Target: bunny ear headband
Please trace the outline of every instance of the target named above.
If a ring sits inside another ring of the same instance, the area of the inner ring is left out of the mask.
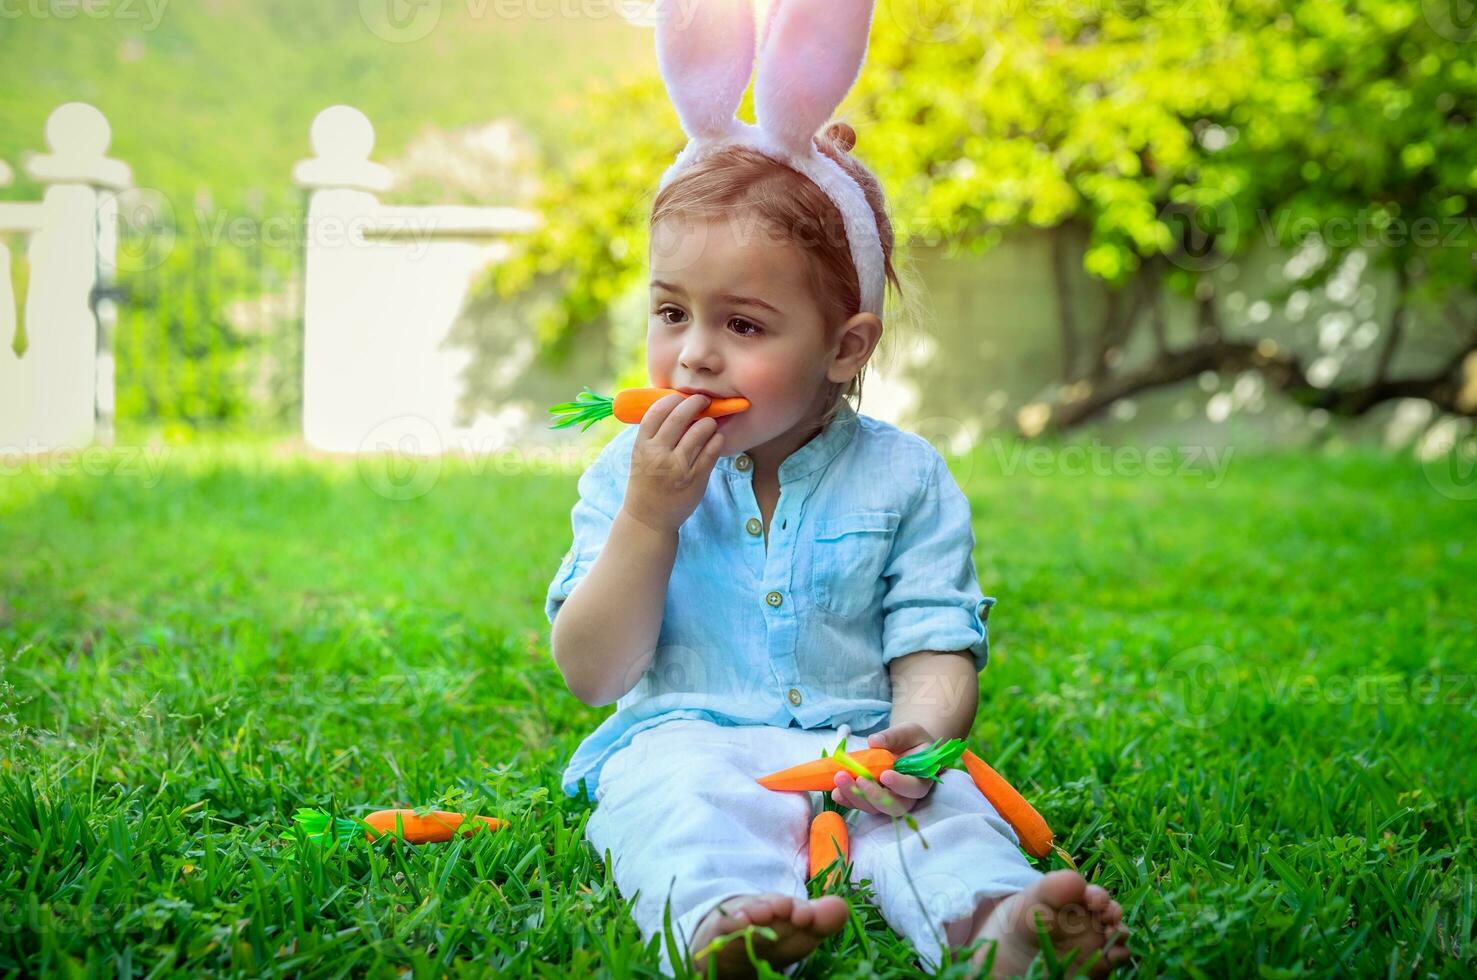
[[[862,311],[881,315],[884,289],[884,255],[875,217],[859,184],[838,164],[816,148],[813,139],[857,79],[864,59],[875,0],[773,0],[760,47],[755,89],[757,127],[736,119],[736,112],[751,75],[755,54],[755,26],[751,0],[660,0],[656,27],[657,65],[689,141],[661,178],[662,189],[682,170],[723,146],[739,145],[755,149],[811,179],[836,206],[842,217],[860,288]]]

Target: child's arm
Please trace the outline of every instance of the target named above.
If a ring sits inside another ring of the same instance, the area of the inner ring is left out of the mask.
[[[978,705],[978,676],[969,649],[955,652],[922,651],[895,659],[888,664],[893,695],[890,727],[868,737],[868,747],[885,748],[899,756],[924,748],[937,739],[968,738]],[[933,782],[888,770],[879,781],[890,792],[891,799],[868,786],[870,780],[859,783],[848,774],[838,774],[834,799],[843,806],[895,816],[905,813],[928,794]]]
[[[969,650],[953,652],[922,651],[893,660],[888,666],[893,695],[892,714],[888,732],[912,726],[921,730],[923,743],[936,739],[967,738],[973,723],[978,704],[979,678]],[[880,746],[899,751],[892,744]]]
[[[552,654],[571,693],[592,707],[611,703],[633,687],[650,662],[659,632],[668,584],[679,540],[676,530],[659,530],[643,524],[623,507],[616,515],[604,547],[579,587],[569,595],[553,625],[551,640]]]
[[[670,395],[654,404],[643,417],[634,445],[625,498],[600,553],[577,589],[570,593],[553,623],[551,642],[552,654],[571,693],[590,706],[612,703],[634,687],[650,663],[659,635],[666,594],[678,547],[678,529],[700,502],[723,442],[712,419],[693,419],[710,401],[704,396]]]

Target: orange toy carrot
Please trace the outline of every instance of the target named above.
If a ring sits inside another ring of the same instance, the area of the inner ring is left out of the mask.
[[[822,870],[838,860],[843,864],[849,859],[849,835],[843,815],[833,810],[824,810],[813,819],[810,826],[809,843],[809,876],[813,878]],[[828,890],[836,885],[842,871],[838,869],[827,878],[825,886]]]
[[[963,764],[977,787],[990,803],[1016,832],[1027,852],[1038,858],[1043,858],[1054,850],[1054,834],[1039,813],[997,772],[971,751],[965,750],[962,755]]]
[[[510,825],[506,820],[484,816],[469,817],[446,811],[434,811],[421,816],[412,809],[390,809],[377,811],[362,820],[347,818],[333,818],[326,811],[312,808],[299,808],[292,818],[309,839],[321,841],[334,837],[348,837],[361,833],[370,841],[386,835],[397,837],[413,844],[449,841],[459,830],[463,837],[485,828],[489,831],[501,830]],[[290,831],[279,835],[284,839],[292,839],[294,834]]]
[[[687,395],[672,388],[634,388],[622,390],[613,398],[598,395],[586,386],[574,401],[560,403],[548,408],[551,414],[566,416],[549,427],[556,429],[584,423],[583,429],[612,415],[620,421],[630,424],[639,422],[654,403],[671,394]],[[744,411],[750,407],[750,401],[741,397],[712,399],[698,416],[716,418]]]
[[[834,776],[841,771],[856,771],[845,766],[835,755],[805,763],[761,777],[757,781],[768,789],[780,791],[828,791],[834,788]],[[898,758],[890,750],[876,748],[847,753],[851,760],[868,771],[873,779],[894,766]]]
[[[836,773],[845,770],[861,778],[867,776],[876,779],[888,769],[927,779],[936,779],[939,771],[962,763],[979,791],[1016,832],[1025,850],[1034,857],[1043,858],[1055,851],[1067,864],[1076,867],[1070,855],[1055,845],[1053,833],[1043,818],[1009,783],[979,757],[965,748],[961,739],[934,742],[928,750],[899,758],[885,749],[868,749],[848,754],[839,750],[829,756],[761,777],[758,782],[770,790],[830,792]],[[816,844],[812,836],[812,854]]]
[[[470,836],[480,829],[499,830],[508,826],[507,821],[485,816],[465,817],[461,814],[445,811],[433,811],[425,815],[417,815],[413,809],[389,809],[373,812],[363,819],[380,834],[391,834],[414,844],[449,841],[459,830],[462,836]],[[366,832],[366,836],[373,840],[378,835]]]

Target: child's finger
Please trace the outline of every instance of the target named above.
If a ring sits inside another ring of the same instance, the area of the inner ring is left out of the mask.
[[[716,433],[716,421],[709,418],[700,418],[695,421],[682,436],[675,450],[684,470],[689,471],[697,464],[706,445]]]
[[[839,804],[868,813],[876,814],[880,812],[868,801],[857,794],[857,782],[850,774],[843,772],[837,774],[835,778],[835,789],[832,794],[832,798]]]
[[[889,769],[881,774],[879,782],[899,796],[913,800],[919,800],[926,796],[931,788],[932,782],[918,777],[906,775]]]
[[[911,808],[911,801],[900,800],[874,781],[868,780],[858,780],[852,788],[852,793],[870,804],[877,812],[890,816],[897,816]]]
[[[869,805],[853,796],[849,790],[839,788],[832,791],[831,797],[837,805],[867,813],[874,813],[878,812]]]

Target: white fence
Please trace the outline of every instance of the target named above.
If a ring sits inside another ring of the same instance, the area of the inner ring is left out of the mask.
[[[603,378],[609,351],[594,343],[579,364],[552,374],[534,367],[534,332],[509,308],[501,325],[488,330],[488,298],[474,295],[475,280],[510,251],[510,238],[539,228],[541,215],[510,207],[407,207],[382,204],[378,195],[392,185],[392,172],[371,159],[375,130],[362,112],[342,104],[322,110],[310,128],[311,157],[298,163],[292,176],[308,191],[303,274],[302,431],[307,444],[326,451],[432,455],[453,450],[480,452],[551,439],[542,406],[574,396],[580,383]],[[101,113],[86,104],[70,103],[55,110],[45,128],[50,152],[29,158],[25,171],[46,187],[39,202],[0,202],[0,452],[39,452],[112,440],[114,361],[111,337],[116,314],[109,287],[119,248],[119,191],[131,185],[129,167],[106,156],[111,131]],[[17,310],[7,243],[27,242],[29,281]],[[887,381],[874,375],[867,390],[873,414]],[[479,345],[469,346],[466,335],[481,331]],[[0,187],[8,182],[8,168],[0,163]]]
[[[116,192],[130,184],[129,167],[105,156],[112,136],[107,120],[92,105],[70,102],[57,108],[47,120],[45,136],[51,152],[32,156],[25,164],[26,173],[46,186],[40,202],[0,202],[0,451],[28,453],[89,444],[97,437],[111,439],[113,361],[107,340],[114,313],[111,301],[103,298],[94,306],[95,289],[113,268],[116,251]],[[12,287],[11,253],[6,240],[18,234],[25,242],[29,277],[22,309]],[[0,168],[0,184],[9,182],[9,168]]]
[[[386,451],[432,454],[455,445],[497,445],[503,439],[502,421],[483,414],[467,420],[458,409],[472,354],[448,342],[477,275],[508,252],[507,237],[535,229],[541,219],[530,211],[501,207],[398,207],[381,204],[376,194],[390,186],[391,172],[370,160],[375,135],[370,121],[355,108],[334,105],[317,115],[310,134],[314,156],[296,165],[294,179],[310,191],[305,249],[303,428],[305,440],[316,448],[339,452]]]

